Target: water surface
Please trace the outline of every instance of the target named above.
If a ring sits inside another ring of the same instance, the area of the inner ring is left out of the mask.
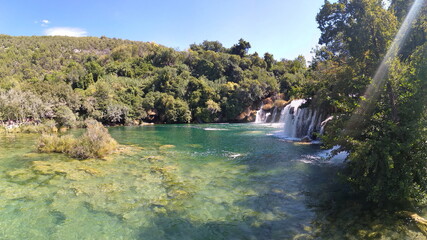
[[[342,239],[347,238],[361,239],[373,232],[379,237],[394,237],[407,236],[408,226],[403,226],[402,231],[397,232],[372,216],[360,225],[357,221],[365,216],[362,209],[350,215],[353,222],[346,219],[348,213],[342,211],[332,214],[330,210],[331,202],[330,197],[324,197],[321,193],[334,191],[322,184],[332,180],[337,166],[321,162],[316,156],[321,152],[318,146],[286,142],[271,135],[279,129],[253,124],[211,124],[207,125],[164,125],[137,127],[118,127],[109,129],[111,134],[120,144],[133,146],[133,150],[101,160],[78,161],[59,154],[40,154],[35,152],[36,135],[5,135],[0,137],[0,239],[316,239]],[[413,236],[422,237],[414,230]]]

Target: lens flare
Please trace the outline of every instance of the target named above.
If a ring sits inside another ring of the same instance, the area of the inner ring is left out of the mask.
[[[391,61],[396,57],[408,36],[411,29],[412,24],[418,17],[421,11],[423,4],[426,0],[415,0],[411,8],[393,41],[385,56],[375,74],[373,78],[371,83],[366,90],[363,98],[360,102],[359,106],[354,112],[347,124],[345,129],[345,133],[348,134],[351,132],[358,131],[358,130],[365,119],[365,116],[372,112],[373,109],[380,92],[380,89],[384,87],[385,81],[389,72],[390,66]]]

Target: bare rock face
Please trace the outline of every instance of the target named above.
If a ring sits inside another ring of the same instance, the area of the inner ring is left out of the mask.
[[[253,121],[256,114],[256,112],[254,115],[254,112],[249,106],[245,111],[239,114],[236,118],[237,121],[244,122],[248,122]]]

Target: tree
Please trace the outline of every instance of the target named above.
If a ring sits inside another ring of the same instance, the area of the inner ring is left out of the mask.
[[[198,44],[192,44],[190,45],[190,49],[194,51],[208,51],[221,52],[225,52],[226,49],[223,46],[219,41],[208,41],[206,40],[202,42],[204,43]]]
[[[56,122],[59,126],[68,127],[74,127],[76,123],[76,117],[70,108],[66,106],[59,106],[55,111],[55,116],[54,118]]]
[[[397,30],[398,22],[395,16],[382,7],[382,1],[376,0],[340,0],[336,3],[332,3],[326,1],[316,18],[321,32],[319,44],[325,44],[335,55],[350,58],[356,61],[362,75],[372,76],[385,52],[390,44]]]
[[[273,55],[267,52],[267,53],[264,54],[264,60],[267,66],[267,71],[269,71],[273,68],[272,67],[275,63],[275,61]]]
[[[322,32],[320,42],[326,46],[319,50],[315,62],[315,68],[320,79],[317,83],[317,101],[324,101],[335,107],[337,117],[334,126],[330,128],[330,135],[324,139],[330,146],[338,144],[349,153],[345,171],[345,175],[356,191],[362,194],[370,201],[382,204],[410,201],[422,201],[426,199],[427,173],[425,166],[425,154],[419,152],[425,151],[425,131],[426,99],[426,75],[426,44],[410,50],[387,63],[392,65],[384,80],[386,84],[379,85],[375,98],[364,99],[362,94],[387,50],[397,30],[398,22],[392,11],[388,11],[383,8],[381,1],[373,0],[341,0],[333,4],[326,1],[316,19]],[[347,122],[352,113],[359,104],[359,100],[372,102],[371,111],[366,111],[355,121]],[[419,34],[420,29],[412,29]]]
[[[127,106],[125,105],[114,103],[108,104],[104,118],[106,122],[115,124],[116,123],[124,123],[127,117],[129,110]]]
[[[84,65],[87,72],[93,76],[93,81],[96,82],[103,76],[104,72],[103,68],[95,61],[92,60],[87,62]]]
[[[230,53],[236,55],[238,55],[243,58],[247,53],[248,51],[251,47],[250,43],[241,38],[238,43],[232,46],[230,50]]]

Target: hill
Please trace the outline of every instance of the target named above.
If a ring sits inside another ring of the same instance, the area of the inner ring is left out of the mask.
[[[304,57],[293,60],[276,61],[270,53],[261,57],[257,54],[247,54],[250,44],[242,39],[229,49],[216,41],[205,41],[200,44],[192,44],[187,51],[179,51],[153,43],[132,41],[102,37],[85,37],[81,38],[37,36],[27,37],[14,37],[0,34],[0,121],[16,121],[54,119],[60,125],[73,125],[75,121],[93,118],[106,124],[130,124],[143,121],[162,123],[213,122],[251,121],[251,111],[259,106],[261,100],[268,97],[279,98],[279,93],[286,93],[286,98],[298,94],[299,87],[309,76]]]

